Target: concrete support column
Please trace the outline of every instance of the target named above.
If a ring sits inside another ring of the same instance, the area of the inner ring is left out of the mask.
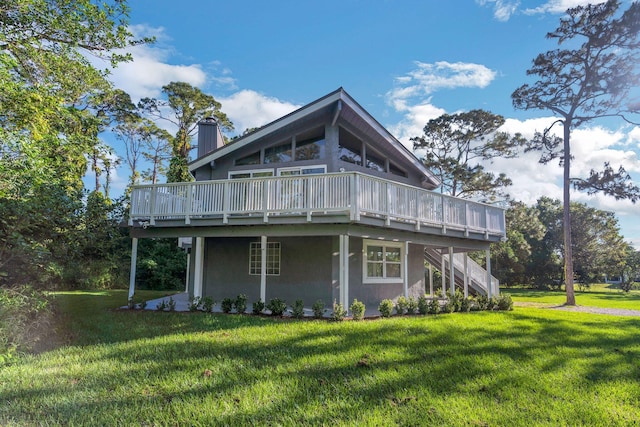
[[[138,238],[133,237],[132,240],[131,264],[130,269],[130,276],[129,291],[128,298],[130,301],[133,297],[135,292],[135,280],[136,274],[137,258],[137,254]]]
[[[194,271],[194,298],[202,297],[203,295],[204,264],[204,237],[195,237],[195,248]]]
[[[490,249],[486,249],[486,257],[487,287],[487,295],[490,299],[493,295],[492,283],[491,278],[492,278],[491,271]]]
[[[408,285],[408,275],[409,277],[408,270],[408,265],[409,247],[409,243],[405,242],[404,248],[403,271],[403,290],[405,298],[409,298]]]
[[[429,293],[431,297],[434,297],[434,291],[433,272],[433,267],[431,263],[429,263],[428,271],[429,279]]]
[[[453,247],[449,247],[449,273],[450,291],[451,295],[455,295],[455,269],[453,255],[454,257],[454,249]]]
[[[466,298],[468,297],[469,277],[469,268],[468,257],[468,253],[465,253],[464,258],[464,297]]]
[[[189,250],[188,249],[187,254],[186,270],[185,287],[185,292],[188,293],[189,289],[190,274],[191,254]]]
[[[446,264],[444,254],[442,251],[440,251],[441,255],[441,281],[443,296],[446,295]]]
[[[261,236],[261,248],[260,246],[261,254],[261,265],[260,288],[260,299],[264,302],[266,302],[266,289],[267,267],[267,236]]]
[[[349,235],[339,235],[340,251],[340,277],[339,300],[345,310],[348,310],[349,304]]]

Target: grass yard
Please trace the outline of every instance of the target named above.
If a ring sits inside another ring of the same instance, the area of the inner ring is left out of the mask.
[[[24,357],[0,369],[0,425],[356,425],[371,426],[394,425],[499,426],[564,425],[640,425],[640,318],[611,316],[518,307],[512,312],[483,312],[395,318],[360,322],[291,321],[252,316],[118,311],[108,310],[126,303],[126,292],[111,291],[103,293],[69,293],[56,295],[59,306],[67,313],[61,320],[64,346],[38,355]]]
[[[575,290],[576,296],[576,303],[579,305],[595,307],[640,310],[640,291],[634,290],[627,293],[621,291],[617,285],[609,284],[593,284],[588,290],[580,291],[577,286]],[[566,294],[564,290],[558,291],[550,291],[530,289],[514,288],[502,289],[502,292],[511,294],[514,301],[524,304],[546,306],[562,305],[566,300]]]

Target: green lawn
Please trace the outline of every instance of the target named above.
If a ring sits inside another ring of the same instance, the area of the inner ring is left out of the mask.
[[[579,305],[595,307],[614,308],[640,310],[640,291],[635,290],[627,293],[620,290],[617,285],[605,284],[596,284],[584,291],[580,291],[576,286],[576,303]],[[502,289],[502,292],[511,294],[514,301],[521,303],[527,303],[531,305],[543,305],[547,306],[562,305],[566,300],[566,295],[564,291],[549,291],[515,288]]]
[[[396,318],[359,322],[293,321],[251,316],[118,311],[108,310],[126,303],[126,292],[113,291],[102,293],[69,293],[56,295],[57,303],[68,313],[62,319],[65,346],[34,356],[28,356],[0,369],[0,425],[9,425],[411,425],[484,426],[639,425],[640,416],[640,319],[519,307],[512,312],[484,312]]]

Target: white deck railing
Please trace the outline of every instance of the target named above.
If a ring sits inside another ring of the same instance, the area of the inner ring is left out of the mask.
[[[234,216],[261,216],[266,223],[270,216],[290,215],[297,216],[306,216],[309,222],[314,215],[339,214],[348,215],[351,221],[359,221],[361,216],[383,218],[389,225],[392,221],[414,224],[417,230],[422,226],[438,226],[445,230],[452,229],[503,236],[505,232],[504,209],[448,196],[411,186],[359,173],[350,172],[318,175],[272,177],[148,185],[135,186],[132,190],[131,199],[130,223],[135,220],[149,221],[152,226],[158,220],[179,219],[190,225],[192,219],[221,217],[225,224]]]

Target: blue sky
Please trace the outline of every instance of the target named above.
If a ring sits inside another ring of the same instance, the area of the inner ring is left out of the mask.
[[[340,87],[344,87],[362,106],[408,146],[410,137],[419,135],[427,121],[442,114],[481,108],[504,116],[507,120],[504,130],[531,135],[555,120],[547,111],[515,111],[509,95],[519,86],[529,81],[525,73],[535,55],[555,47],[544,35],[555,29],[565,8],[588,2],[577,0],[494,0],[418,1],[386,0],[262,1],[254,0],[198,1],[130,0],[132,29],[137,35],[156,35],[157,44],[133,48],[134,62],[122,65],[110,76],[116,85],[128,91],[135,100],[145,96],[160,97],[162,86],[172,81],[186,81],[213,95],[241,133],[244,129],[265,124]],[[592,124],[573,133],[574,177],[586,177],[592,168],[600,169],[605,160],[616,166],[622,164],[640,184],[640,128],[610,122]],[[496,172],[504,172],[515,181],[510,191],[514,198],[531,204],[542,195],[561,198],[561,168],[556,164],[540,166],[535,155],[530,154],[517,159],[498,161],[485,167]],[[640,249],[640,207],[601,196],[591,196],[575,193],[573,199],[617,214],[625,238]],[[125,165],[116,174],[115,189],[124,187],[129,172]]]

